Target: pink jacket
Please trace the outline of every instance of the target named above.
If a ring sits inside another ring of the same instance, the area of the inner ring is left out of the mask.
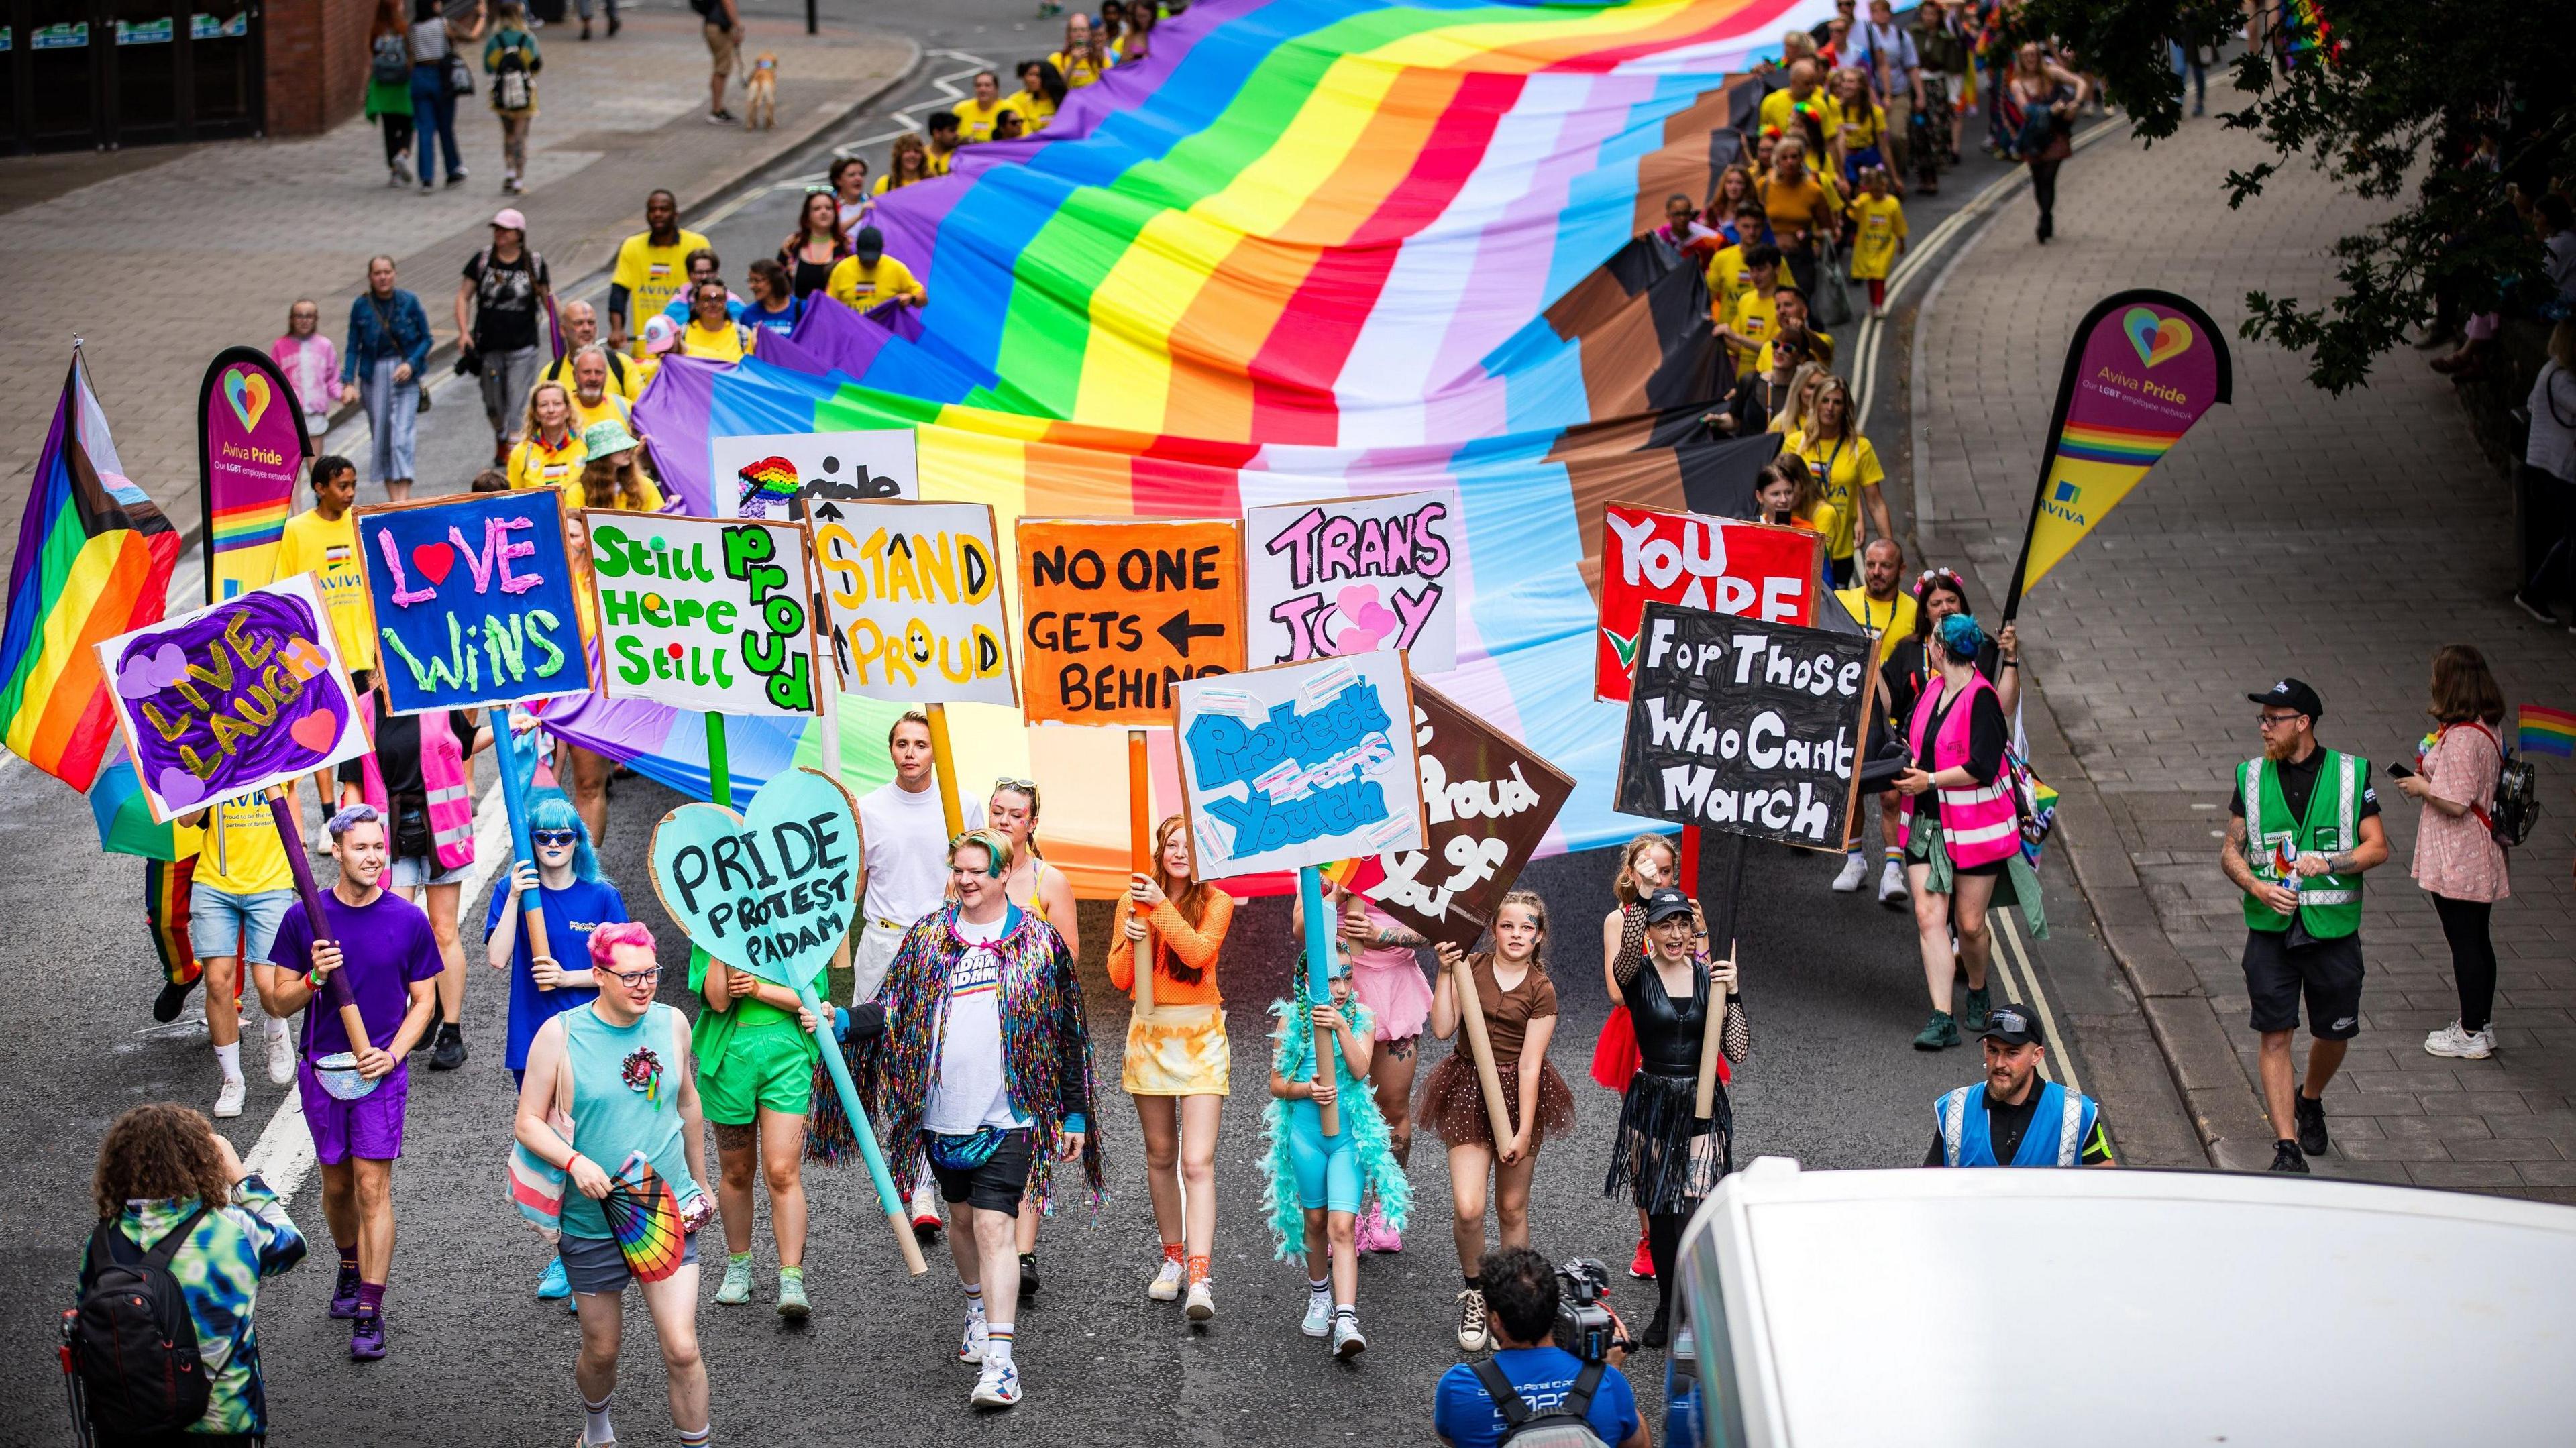
[[[327,413],[340,396],[339,365],[335,347],[329,338],[318,333],[306,339],[283,335],[273,343],[271,351],[297,396],[300,410],[309,416]]]

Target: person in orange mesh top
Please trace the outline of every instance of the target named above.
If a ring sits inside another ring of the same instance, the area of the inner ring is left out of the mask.
[[[1229,1088],[1230,1055],[1215,967],[1236,904],[1231,896],[1195,878],[1184,816],[1172,815],[1155,827],[1152,874],[1135,874],[1123,929],[1106,964],[1112,985],[1133,995],[1140,947],[1150,962],[1152,1005],[1132,1013],[1124,1059],[1123,1085],[1135,1100],[1145,1141],[1148,1182],[1164,1254],[1147,1296],[1166,1303],[1187,1294],[1186,1314],[1191,1323],[1206,1323],[1215,1313],[1209,1277],[1215,1214],[1213,1163],[1221,1108]]]

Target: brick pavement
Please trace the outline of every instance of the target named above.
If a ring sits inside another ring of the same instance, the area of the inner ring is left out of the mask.
[[[2329,707],[2320,738],[2384,762],[2418,738],[2431,652],[2461,639],[2483,647],[2513,701],[2576,701],[2576,641],[2507,605],[2513,558],[2509,492],[2481,459],[2449,388],[2411,352],[2389,357],[2369,387],[2336,400],[2308,386],[2298,357],[2233,337],[2249,289],[2313,299],[2332,278],[2331,241],[2371,220],[2372,209],[2295,166],[2241,212],[2229,212],[2218,185],[2225,168],[2257,159],[2253,144],[2207,120],[2148,150],[2116,135],[2076,156],[2062,177],[2057,241],[2035,246],[2028,199],[2013,201],[1960,259],[1920,319],[1925,406],[1915,416],[1922,531],[1935,558],[1966,556],[1991,594],[2009,575],[2069,334],[2085,307],[2121,286],[2163,286],[2201,302],[2232,336],[2235,403],[2215,410],[2032,596],[2024,619],[2037,680],[2087,778],[2069,781],[2066,831],[2079,876],[2142,998],[2213,1153],[2223,1165],[2267,1165],[2270,1139],[2252,1088],[2257,1037],[2246,1027],[2238,895],[2217,866],[2232,767],[2258,748],[2247,692],[2289,673],[2314,683]],[[2432,908],[2408,876],[2418,807],[2382,784],[2393,859],[2370,877],[2363,935],[2369,967],[2363,1031],[2327,1098],[2336,1145],[2320,1173],[2576,1201],[2576,895],[2566,766],[2542,760],[2545,814],[2494,920],[2501,969],[2493,1060],[2445,1062],[2421,1051],[2421,1037],[2457,1014],[2447,955]]]
[[[59,193],[0,213],[0,249],[23,287],[16,345],[0,355],[0,519],[0,570],[14,551],[18,518],[74,333],[80,334],[124,464],[183,529],[197,522],[194,405],[206,360],[227,344],[268,345],[297,297],[319,297],[327,332],[344,344],[347,311],[376,252],[398,257],[402,284],[420,295],[440,343],[453,343],[452,297],[460,264],[488,240],[487,219],[502,204],[499,128],[481,95],[461,103],[457,132],[469,181],[431,195],[388,186],[377,130],[360,119],[316,137],[176,148],[139,169],[125,156],[86,175],[53,156],[0,161],[0,195],[56,184]],[[644,192],[665,185],[688,207],[803,142],[905,74],[919,55],[913,43],[829,21],[815,38],[770,21],[754,32],[755,47],[781,56],[779,127],[762,133],[703,124],[709,62],[694,14],[632,9],[619,39],[580,44],[569,26],[541,32],[546,57],[529,160],[529,195],[515,199],[560,286],[607,262],[620,237],[639,228]]]

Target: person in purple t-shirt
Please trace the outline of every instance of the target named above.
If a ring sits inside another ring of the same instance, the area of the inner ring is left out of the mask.
[[[382,1358],[386,1349],[381,1307],[395,1238],[389,1169],[401,1153],[410,1048],[430,1025],[443,962],[427,917],[420,908],[381,888],[388,861],[386,826],[377,809],[361,803],[342,810],[328,822],[339,879],[322,897],[326,929],[318,939],[301,900],[289,907],[277,933],[274,964],[258,966],[262,999],[280,1016],[304,1009],[333,972],[344,972],[367,1036],[352,1043],[339,1014],[326,1004],[306,1013],[298,1092],[322,1174],[324,1212],[341,1264],[329,1312],[333,1318],[353,1319],[349,1355],[358,1361]],[[341,1101],[323,1089],[312,1062],[340,1052],[353,1052],[359,1075],[380,1084],[357,1101]]]

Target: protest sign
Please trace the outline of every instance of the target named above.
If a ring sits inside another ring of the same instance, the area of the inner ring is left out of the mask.
[[[1843,850],[1857,795],[1856,766],[1875,677],[1875,643],[1864,635],[1842,634],[1652,602],[1643,611],[1634,696],[1630,703],[1614,802],[1621,812],[1817,849]]]
[[[792,500],[801,499],[808,509],[828,499],[844,502],[919,497],[915,433],[909,428],[784,434],[714,436],[710,438],[710,483],[718,516],[785,521],[797,515]]]
[[[808,986],[829,962],[853,918],[861,833],[853,801],[844,788],[817,770],[798,767],[775,776],[758,792],[744,814],[710,803],[688,803],[666,814],[653,831],[650,854],[653,882],[666,910],[697,945],[726,965],[795,990]]]
[[[1402,654],[1378,651],[1178,683],[1172,689],[1185,806],[1191,825],[1196,874],[1207,879],[1318,865],[1354,857],[1423,848],[1421,773],[1409,720],[1415,716]]]
[[[392,713],[403,714],[517,702],[587,692],[593,685],[581,638],[560,493],[542,488],[356,508],[360,558],[378,631],[380,671]]]
[[[271,580],[277,547],[288,519],[303,458],[315,449],[295,394],[276,362],[259,349],[239,346],[224,349],[210,363],[201,383],[199,406],[200,505],[205,524],[207,602],[221,601]]]
[[[311,574],[300,574],[95,645],[109,701],[125,734],[142,791],[157,824],[214,803],[295,780],[370,750],[330,619]]]
[[[1459,561],[1456,545],[1461,531],[1454,494],[1432,491],[1373,497],[1343,498],[1252,509],[1245,516],[1246,537],[1248,660],[1255,667],[1379,649],[1405,649],[1415,672],[1443,673],[1455,668],[1459,589],[1452,575]]]
[[[1647,602],[1658,601],[1776,623],[1815,624],[1823,563],[1823,537],[1808,530],[1671,512],[1632,504],[1612,503],[1605,508],[1601,559],[1600,612],[1596,634],[1596,698],[1627,700],[1640,616]]]
[[[587,511],[607,693],[718,714],[809,715],[816,710],[814,623],[811,613],[812,576],[804,528],[795,524],[716,520],[605,510]]]
[[[1381,853],[1354,883],[1358,891],[1432,942],[1472,948],[1576,786],[1572,777],[1418,680],[1411,690],[1427,840],[1422,847]]]
[[[1008,648],[993,511],[986,504],[903,501],[836,503],[815,504],[808,514],[822,583],[826,628],[842,664],[848,692],[883,700],[1017,704],[1018,696]]]
[[[1235,520],[1137,519],[1021,520],[1017,529],[1023,649],[1023,704],[1029,721],[1092,725],[1156,725],[1170,722],[1171,688],[1181,680],[1240,672],[1244,666],[1243,581],[1240,528]]]

